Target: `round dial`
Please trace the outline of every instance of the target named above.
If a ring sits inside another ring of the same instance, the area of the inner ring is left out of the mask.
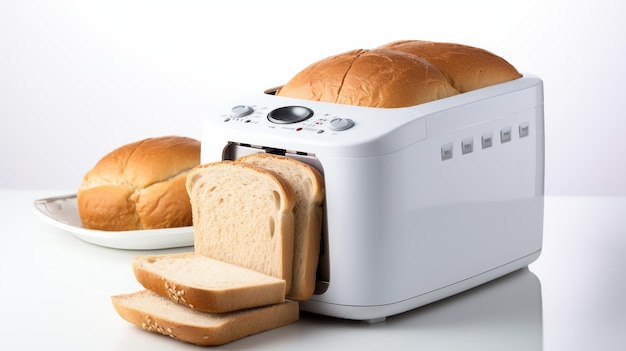
[[[310,109],[306,107],[302,106],[285,106],[272,110],[268,115],[268,120],[274,123],[281,124],[288,124],[300,122],[308,119],[313,116],[314,112]]]
[[[354,125],[354,121],[350,119],[339,118],[335,118],[330,121],[330,129],[334,131],[343,131],[352,128]]]
[[[245,105],[240,105],[233,107],[231,110],[231,116],[235,118],[245,117],[246,116],[251,114],[254,110],[251,106]]]

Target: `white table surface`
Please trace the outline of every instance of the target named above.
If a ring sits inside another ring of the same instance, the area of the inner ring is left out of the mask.
[[[559,197],[546,199],[544,241],[542,256],[530,266],[487,284],[450,298],[388,319],[374,325],[302,313],[299,321],[291,325],[248,337],[218,348],[227,350],[406,350],[623,350],[626,346],[626,198]],[[33,200],[68,193],[61,191],[34,191],[0,190],[2,253],[0,257],[0,350],[65,348],[75,350],[192,350],[198,347],[144,331],[121,319],[111,305],[110,296],[142,289],[133,276],[130,261],[135,254],[147,252],[111,249],[87,243],[42,221],[34,212]],[[189,251],[193,248],[184,248],[154,252]]]

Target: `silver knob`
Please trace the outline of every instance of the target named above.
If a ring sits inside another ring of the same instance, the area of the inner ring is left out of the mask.
[[[330,129],[334,131],[343,131],[349,129],[354,126],[354,121],[350,120],[352,119],[335,118],[330,121]]]
[[[237,118],[244,117],[251,114],[254,110],[251,106],[245,105],[240,105],[233,107],[231,110],[231,115],[233,118]]]

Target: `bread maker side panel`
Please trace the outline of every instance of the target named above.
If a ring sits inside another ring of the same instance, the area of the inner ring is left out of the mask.
[[[495,120],[426,140],[390,155],[363,159],[337,159],[319,156],[325,168],[326,177],[346,180],[327,184],[328,245],[330,252],[330,282],[327,292],[301,304],[304,310],[353,319],[374,319],[388,316],[446,297],[525,266],[538,257],[542,243],[543,217],[543,158],[536,155],[543,155],[543,127],[540,109],[534,107]],[[484,149],[479,145],[470,153],[463,154],[461,141],[471,137],[477,140],[484,134],[498,134],[503,128],[530,128],[529,134],[521,137],[516,133],[503,144],[496,135],[491,146]],[[450,142],[457,145],[451,159],[444,159],[442,148]]]
[[[349,180],[341,183],[341,189],[328,189],[328,215],[330,262],[330,284],[327,292],[301,304],[303,310],[352,319],[375,320],[406,311],[462,291],[526,266],[541,254],[543,230],[544,156],[543,92],[541,82],[536,80],[533,84],[521,90],[474,103],[466,108],[445,110],[427,117],[441,123],[435,128],[429,128],[429,138],[392,154],[364,159],[335,159],[331,156],[319,155],[328,177]],[[453,122],[463,117],[463,110],[473,123],[460,127]]]

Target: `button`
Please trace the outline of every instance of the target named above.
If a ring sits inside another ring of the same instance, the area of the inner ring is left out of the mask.
[[[527,137],[529,134],[529,122],[525,121],[527,122],[522,122],[519,126],[519,136],[520,138]]]
[[[354,126],[354,122],[351,119],[335,118],[330,121],[330,129],[334,131],[343,131],[349,129]]]
[[[511,141],[512,134],[511,131],[511,127],[506,127],[501,129],[500,134],[501,143],[505,143]]]
[[[484,133],[481,138],[481,144],[483,149],[491,147],[493,144],[493,134],[490,132],[486,133]]]
[[[448,143],[441,146],[441,157],[442,161],[445,160],[451,159],[453,156],[453,143]]]
[[[466,138],[461,141],[461,151],[463,155],[466,154],[471,153],[473,150],[473,137],[468,137],[470,138]]]
[[[240,105],[233,107],[231,110],[231,116],[234,118],[238,118],[246,116],[251,114],[254,110],[251,106],[245,105]]]

